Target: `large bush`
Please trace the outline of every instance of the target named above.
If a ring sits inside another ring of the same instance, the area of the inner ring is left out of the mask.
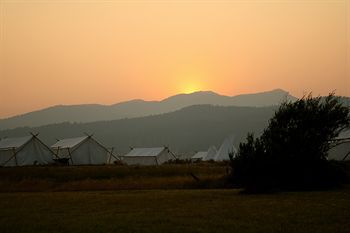
[[[332,94],[325,98],[318,97],[314,98],[310,95],[295,102],[286,102],[282,104],[270,121],[268,126],[260,137],[256,138],[251,134],[248,135],[247,142],[240,144],[237,156],[231,160],[232,168],[232,178],[234,182],[248,189],[258,190],[283,189],[297,189],[304,188],[308,189],[323,188],[329,187],[337,184],[341,181],[342,173],[340,167],[327,160],[327,153],[330,148],[329,141],[337,137],[340,132],[350,126],[350,121],[349,108],[343,105],[338,98]]]

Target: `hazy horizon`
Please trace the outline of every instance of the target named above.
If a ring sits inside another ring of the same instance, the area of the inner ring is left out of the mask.
[[[108,105],[133,99],[160,100],[176,94],[206,90],[229,96],[261,92],[281,88],[297,98],[311,91],[314,95],[326,95],[335,90],[337,95],[350,96],[350,0],[326,1],[322,0],[228,1],[197,0],[163,1],[95,1],[85,0],[63,1],[34,1],[0,0],[0,83],[2,87],[0,94],[0,119],[56,105],[88,104],[92,103]]]
[[[141,97],[139,98],[135,98],[127,99],[109,103],[92,102],[80,103],[67,103],[69,104],[61,103],[57,103],[52,105],[42,106],[38,108],[36,108],[23,112],[18,112],[11,115],[6,116],[2,116],[0,111],[0,120],[9,118],[21,115],[32,112],[38,111],[52,107],[59,106],[65,106],[86,105],[98,105],[109,106],[117,104],[124,103],[131,101],[135,101],[140,100],[148,102],[160,102],[172,97],[179,95],[189,95],[202,92],[211,92],[221,96],[233,97],[242,95],[246,95],[262,93],[269,92],[277,90],[280,90],[288,92],[291,96],[298,98],[300,98],[306,95],[311,94],[314,96],[319,96],[310,91],[305,91],[299,96],[291,95],[293,94],[286,90],[279,88],[274,88],[270,90],[263,90],[255,92],[251,92],[243,93],[232,95],[227,95],[217,92],[210,90],[198,90],[191,92],[173,93],[175,94],[167,96],[157,99],[146,99]],[[334,92],[334,90],[324,94],[326,95],[330,94]],[[350,95],[339,95],[341,96],[350,97]],[[336,94],[338,95],[337,91]]]
[[[6,117],[1,117],[0,115],[0,120],[9,119],[13,117],[21,116],[30,113],[43,110],[46,109],[59,106],[77,106],[90,105],[111,106],[126,103],[133,101],[144,101],[149,103],[153,102],[157,102],[159,103],[173,97],[183,95],[194,95],[200,93],[211,93],[219,96],[228,97],[233,97],[231,98],[238,97],[244,95],[248,96],[251,95],[267,93],[278,92],[285,92],[291,94],[286,90],[285,90],[278,88],[274,88],[276,89],[263,91],[261,92],[251,93],[247,93],[236,95],[230,96],[232,95],[225,95],[209,90],[202,90],[186,93],[178,93],[174,95],[168,96],[159,100],[155,100],[153,99],[149,100],[140,98],[136,99],[136,98],[123,101],[117,102],[110,104],[96,103],[64,104],[60,104],[47,106],[39,109],[34,109],[28,112],[24,112],[13,115]],[[247,103],[247,106],[250,106],[251,103]],[[238,106],[243,106],[241,102]],[[236,106],[233,103],[232,106]],[[215,105],[216,105],[220,103],[216,103]],[[266,105],[269,106],[269,104]]]

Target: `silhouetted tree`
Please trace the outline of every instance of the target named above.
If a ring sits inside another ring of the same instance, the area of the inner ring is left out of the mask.
[[[304,188],[309,189],[330,187],[338,182],[341,176],[339,169],[327,160],[327,154],[330,147],[329,141],[335,138],[341,131],[350,126],[350,121],[349,108],[343,105],[338,98],[331,94],[325,98],[318,97],[314,98],[310,95],[294,102],[284,102],[276,112],[273,118],[269,121],[269,125],[264,131],[260,138],[255,138],[251,133],[247,137],[247,143],[240,143],[238,155],[233,159],[231,159],[232,169],[232,178],[234,182],[248,189],[257,191],[275,189],[297,189]]]

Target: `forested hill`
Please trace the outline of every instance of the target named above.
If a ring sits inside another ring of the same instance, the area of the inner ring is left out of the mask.
[[[181,94],[170,97],[160,101],[153,101],[135,100],[109,105],[88,104],[80,105],[64,105],[54,106],[44,109],[4,119],[0,119],[0,130],[9,129],[19,127],[36,127],[44,125],[66,122],[74,122],[83,123],[99,121],[105,121],[146,116],[171,112],[193,105],[197,105],[208,104],[222,106],[237,106],[260,107],[278,105],[285,100],[295,100],[296,98],[292,96],[287,92],[281,89],[272,90],[272,91],[250,94],[238,95],[233,97],[221,95],[210,91],[204,91],[187,94]]]
[[[226,136],[231,134],[235,134],[237,139],[236,144],[245,139],[247,132],[253,132],[258,135],[267,125],[269,120],[273,114],[277,107],[229,107],[206,105],[197,105],[184,108],[178,111],[152,116],[137,118],[87,123],[62,123],[32,128],[28,127],[17,128],[10,130],[0,131],[0,137],[9,137],[26,135],[30,132],[36,132],[40,133],[39,138],[49,145],[53,144],[56,140],[69,137],[75,137],[84,135],[84,132],[94,134],[94,137],[103,144],[109,147],[114,147],[118,153],[123,154],[129,150],[129,146],[138,147],[147,147],[167,145],[173,150],[177,152],[189,152],[199,150],[205,150],[211,145],[219,146]]]

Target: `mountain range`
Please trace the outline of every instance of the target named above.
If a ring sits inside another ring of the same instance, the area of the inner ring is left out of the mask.
[[[47,108],[4,119],[0,119],[0,130],[11,129],[18,127],[36,127],[51,124],[55,124],[65,122],[70,122],[83,123],[101,121],[106,121],[129,118],[134,118],[171,112],[193,105],[203,105],[205,104],[221,106],[234,106],[257,107],[262,107],[278,105],[285,100],[293,100],[297,99],[285,91],[280,89],[276,89],[271,91],[252,94],[248,94],[233,96],[225,96],[209,91],[204,91],[187,94],[181,94],[170,97],[160,101],[155,101],[133,100],[112,105],[87,104],[81,105],[60,105]]]
[[[32,127],[23,127],[0,131],[0,137],[17,137],[26,135],[30,132],[39,133],[39,138],[43,140],[47,145],[52,145],[59,139],[84,136],[84,133],[93,134],[96,139],[109,148],[114,147],[117,154],[121,155],[127,152],[130,147],[150,147],[169,146],[172,151],[183,153],[206,150],[212,145],[219,147],[223,140],[228,136],[234,134],[236,141],[236,146],[245,139],[248,132],[252,132],[259,135],[267,125],[277,106],[263,107],[248,107],[226,106],[200,105],[193,105],[176,111],[157,115],[136,118],[94,122],[86,123],[71,123],[67,122],[31,128]]]
[[[214,145],[218,148],[226,137],[233,134],[235,138],[235,145],[238,146],[240,142],[244,141],[248,133],[254,133],[257,137],[261,134],[281,102],[286,99],[292,101],[296,99],[280,89],[268,92],[230,97],[216,94],[212,92],[198,92],[191,94],[183,94],[174,96],[161,101],[150,101],[136,100],[109,106],[97,105],[58,106],[30,113],[0,121],[0,138],[7,137],[18,137],[26,135],[30,132],[40,133],[39,137],[48,145],[52,145],[59,139],[83,136],[84,133],[93,134],[96,139],[109,148],[113,147],[118,155],[123,155],[132,147],[150,147],[169,146],[172,151],[178,154],[185,154],[190,152],[207,150],[209,146]],[[346,97],[340,99],[345,105],[350,106],[350,98]]]

